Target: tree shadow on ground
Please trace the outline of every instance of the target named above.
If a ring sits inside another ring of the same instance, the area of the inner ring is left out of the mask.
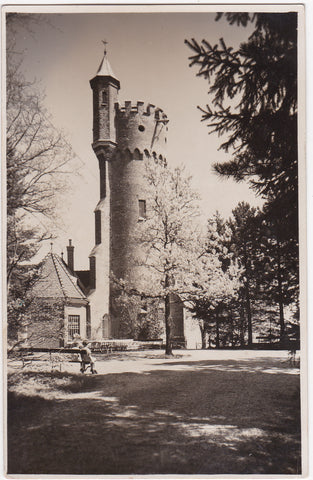
[[[82,377],[70,375],[70,380],[51,393],[50,399],[12,394],[9,401],[8,457],[8,472],[18,474],[245,474],[301,474],[300,441],[300,407],[298,375],[287,373],[265,373],[259,369],[260,362],[251,363],[222,361],[214,362],[210,361],[188,362],[180,361],[168,364],[163,369],[146,371],[142,373],[124,373]],[[246,364],[244,370],[238,367]]]

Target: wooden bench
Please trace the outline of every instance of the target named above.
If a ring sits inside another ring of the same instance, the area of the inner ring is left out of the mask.
[[[61,347],[57,348],[39,347],[20,347],[18,350],[18,355],[22,362],[22,368],[30,365],[34,362],[42,361],[51,363],[51,368],[54,369],[58,364],[61,372],[61,363],[60,359],[54,358],[53,354],[65,355],[66,354],[77,355],[77,358],[71,358],[66,361],[73,363],[78,363],[82,366],[81,355],[82,353],[86,353],[86,350],[77,348],[73,348]],[[43,355],[48,353],[48,358]]]

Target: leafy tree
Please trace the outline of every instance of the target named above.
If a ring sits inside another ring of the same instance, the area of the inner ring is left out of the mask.
[[[205,253],[202,257],[206,262],[201,270],[203,275],[200,282],[195,278],[195,284],[198,290],[196,295],[191,295],[191,310],[199,321],[202,340],[202,348],[206,348],[206,337],[208,333],[215,338],[215,344],[216,348],[220,348],[221,330],[222,323],[226,324],[233,325],[233,317],[230,313],[232,303],[236,302],[238,290],[240,286],[240,277],[241,271],[237,262],[231,249],[231,232],[228,226],[223,220],[217,211],[214,216],[208,220],[206,240],[205,241]]]
[[[298,259],[298,169],[297,146],[297,13],[227,13],[226,18],[231,25],[244,26],[253,21],[254,31],[247,41],[241,43],[237,50],[226,45],[223,39],[213,46],[204,39],[200,45],[195,39],[186,42],[193,52],[190,64],[198,67],[198,75],[204,77],[210,84],[209,92],[210,102],[205,108],[201,108],[203,121],[207,121],[210,130],[225,138],[220,148],[232,154],[232,158],[227,162],[215,165],[215,169],[220,175],[233,177],[237,181],[247,180],[253,189],[265,199],[268,217],[280,223],[280,241],[289,240],[290,254]]]
[[[47,346],[47,343],[54,346],[64,346],[64,302],[60,299],[44,299],[33,296],[30,288],[25,295],[25,286],[22,297],[18,298],[15,302],[11,301],[8,306],[8,313],[12,320],[10,324],[10,328],[8,340],[8,346],[12,352],[18,345],[25,344],[39,346]]]
[[[19,341],[19,332],[22,327],[24,328],[25,320],[28,311],[30,311],[32,300],[29,294],[38,277],[38,267],[26,267],[20,266],[14,270],[13,283],[8,292],[7,312],[8,330],[8,338],[9,344],[13,347],[17,345]]]
[[[129,295],[134,295],[146,299],[160,299],[164,304],[164,311],[166,342],[166,353],[171,354],[172,350],[171,341],[172,331],[171,304],[174,299],[192,308],[193,303],[205,297],[213,301],[225,295],[225,291],[233,288],[229,274],[225,274],[216,253],[210,255],[207,251],[207,239],[198,225],[199,218],[198,196],[191,187],[191,178],[186,175],[182,166],[172,169],[162,162],[151,160],[146,163],[147,197],[147,215],[145,220],[138,223],[135,238],[140,245],[136,262],[141,269],[140,279],[134,284],[126,280],[115,279],[121,289]]]
[[[35,82],[28,82],[22,72],[23,53],[16,50],[14,40],[16,29],[25,28],[28,34],[33,16],[9,14],[7,18],[7,31],[6,110],[6,156],[7,178],[7,267],[9,328],[14,326],[16,319],[14,319],[15,309],[10,307],[18,304],[25,297],[33,281],[29,278],[32,271],[36,279],[36,269],[24,269],[24,263],[29,262],[39,249],[42,241],[52,236],[43,227],[42,218],[55,219],[58,203],[62,195],[67,189],[67,173],[76,169],[75,158],[71,148],[63,134],[54,127],[47,111],[44,106],[44,99]],[[23,310],[27,303],[23,302]]]
[[[141,265],[142,271],[141,282],[137,283],[136,290],[142,298],[160,298],[164,303],[165,307],[164,311],[166,340],[166,354],[172,354],[171,337],[171,301],[174,295],[181,295],[189,291],[188,281],[192,264],[199,254],[198,232],[195,221],[199,214],[198,201],[198,196],[192,189],[190,184],[191,178],[186,176],[182,167],[171,169],[162,161],[151,160],[146,163],[147,199],[147,215],[145,221],[139,222],[136,233],[136,240],[141,245],[136,264]]]
[[[118,288],[116,289],[115,304],[117,305],[120,318],[120,331],[119,333],[122,338],[132,338],[138,340],[150,340],[160,338],[164,330],[162,319],[160,316],[160,300],[157,298],[142,298],[138,295],[129,295],[125,290],[120,292]]]
[[[60,193],[65,186],[61,174],[68,173],[69,163],[73,156],[72,150],[63,135],[53,127],[40,95],[34,86],[27,82],[21,73],[16,72],[9,63],[7,77],[7,182],[8,214],[13,214],[17,211],[32,214],[51,215],[54,211],[56,194]]]

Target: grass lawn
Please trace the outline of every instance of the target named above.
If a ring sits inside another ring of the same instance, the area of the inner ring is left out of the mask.
[[[177,352],[176,358],[167,359],[159,352],[136,355],[123,354],[97,361],[98,375],[80,375],[77,363],[63,367],[67,371],[54,373],[16,370],[9,372],[8,415],[8,473],[15,474],[259,474],[301,474],[300,429],[299,369],[289,366],[286,352],[196,351]]]

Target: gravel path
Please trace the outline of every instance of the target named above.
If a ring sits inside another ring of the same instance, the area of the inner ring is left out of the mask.
[[[78,365],[70,363],[62,366],[63,373],[21,371],[11,368],[9,393],[8,472],[18,474],[194,474],[297,474],[301,473],[300,440],[299,369],[291,366],[286,352],[202,351],[176,351],[174,358],[167,358],[159,351],[115,355],[109,358],[98,357],[97,365],[98,375],[78,375]]]

